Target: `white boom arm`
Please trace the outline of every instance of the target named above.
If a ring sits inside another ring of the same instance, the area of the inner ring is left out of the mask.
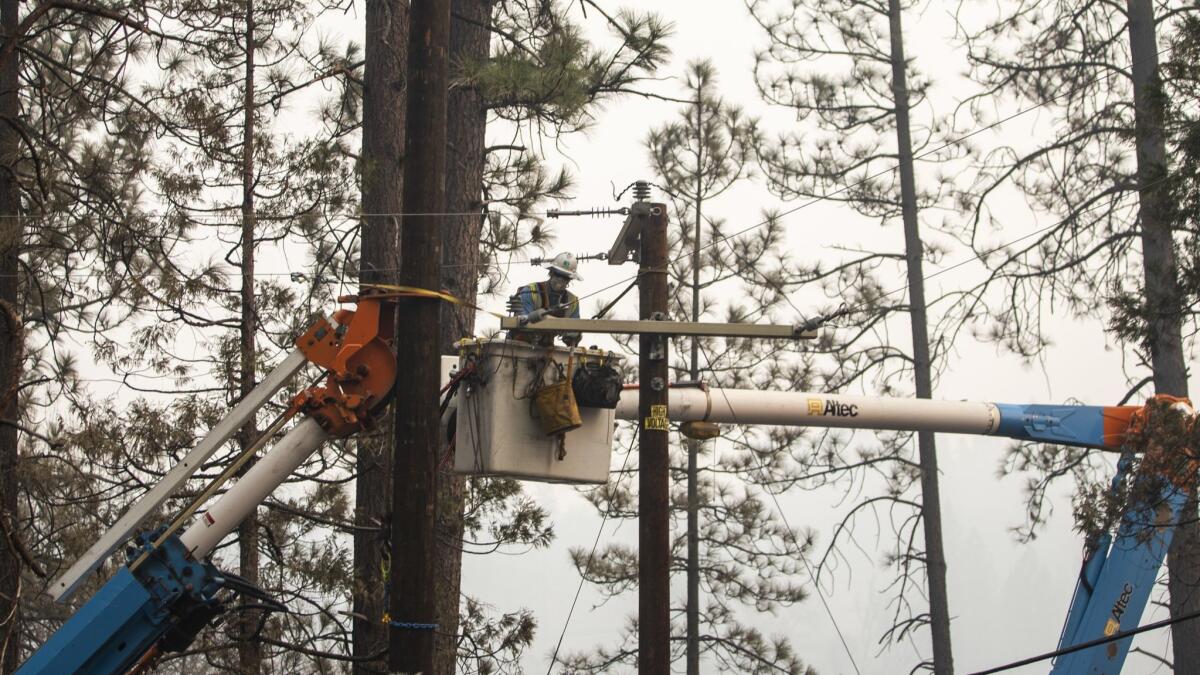
[[[671,420],[679,422],[696,421],[737,424],[894,430],[1005,436],[1010,438],[1116,450],[1122,446],[1130,417],[1141,406],[1100,406],[1021,404],[913,399],[824,394],[818,393],[705,388],[685,385],[671,387],[668,413]],[[636,420],[638,415],[638,390],[625,389],[615,412],[618,419]]]
[[[50,589],[56,601],[63,602],[71,597],[84,580],[123,543],[127,541],[134,530],[147,519],[154,515],[165,500],[187,481],[208,458],[254,416],[256,412],[296,374],[308,361],[300,350],[295,350],[243,399],[175,466],[150,490],[127,510],[124,515],[87,550],[64,574],[54,581]]]
[[[730,424],[771,425],[924,431],[976,434],[991,434],[997,430],[1001,416],[999,407],[993,403],[872,397],[795,392],[689,387],[671,387],[669,399],[669,416],[672,421],[707,421]],[[618,419],[637,419],[639,398],[637,389],[625,389],[615,412]]]
[[[233,531],[272,491],[286,480],[307,458],[331,438],[312,417],[306,417],[290,431],[219,499],[210,506],[180,537],[185,549],[196,560],[204,559],[226,535]]]

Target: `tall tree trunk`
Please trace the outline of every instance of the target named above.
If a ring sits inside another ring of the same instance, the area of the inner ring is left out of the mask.
[[[1153,2],[1149,0],[1127,0],[1135,109],[1135,128],[1139,205],[1146,305],[1148,312],[1149,346],[1156,393],[1187,397],[1186,362],[1182,345],[1177,266],[1172,233],[1171,209],[1165,180],[1167,165],[1164,132],[1164,94],[1160,77]],[[1183,523],[1176,530],[1168,558],[1170,613],[1173,617],[1200,610],[1200,526],[1198,522],[1195,487],[1181,517]],[[1172,625],[1175,671],[1182,675],[1200,674],[1200,621],[1186,621]]]
[[[20,110],[19,95],[19,58],[15,48],[0,67],[0,203],[0,314],[0,396],[0,412],[6,420],[16,420],[18,415],[17,392],[22,367],[23,337],[19,322],[18,303],[18,259],[23,231],[20,215],[20,194],[15,171],[19,155],[18,137],[15,130]],[[0,673],[12,673],[17,669],[21,639],[19,603],[21,563],[13,541],[0,541]],[[18,466],[18,438],[16,429],[10,425],[0,425],[0,537],[17,537],[19,479]],[[19,10],[19,0],[0,0],[0,29],[7,40],[16,40]]]
[[[396,283],[399,278],[399,214],[402,210],[403,156],[408,25],[408,3],[401,0],[367,0],[365,14],[366,31],[361,164],[362,185],[361,276],[362,283]],[[353,647],[355,675],[377,674],[386,668],[387,628],[381,622],[387,608],[385,569],[389,555],[389,545],[394,412],[389,411],[374,430],[358,436],[355,524],[359,529],[354,532]]]
[[[243,135],[241,176],[243,197],[241,207],[242,224],[241,241],[240,393],[242,397],[249,395],[256,385],[256,337],[257,319],[254,283],[256,214],[254,201],[255,165],[254,159],[256,123],[255,108],[255,8],[253,0],[246,0],[245,17],[245,66]],[[256,509],[239,526],[239,575],[254,584],[260,582],[259,521]],[[238,654],[239,672],[246,675],[256,675],[262,671],[263,652],[261,641],[251,638],[260,618],[258,612],[241,612],[238,630]],[[259,433],[256,420],[252,419],[240,430],[239,446],[244,451],[253,445]]]
[[[465,478],[453,474],[451,463],[443,469],[440,464],[437,501],[435,605],[439,633],[435,644],[434,675],[453,675],[456,665],[461,587],[461,543],[464,535],[463,518]],[[485,137],[487,114],[484,100],[477,87],[461,82],[451,85],[448,95],[447,133],[446,212],[451,213],[473,213],[482,211],[482,188],[485,163]],[[449,216],[442,233],[443,286],[455,296],[474,304],[479,278],[480,238],[483,216]],[[492,0],[453,0],[449,52],[451,64],[485,60],[489,55],[490,33],[486,27],[491,22]],[[443,303],[441,311],[441,347],[444,354],[454,355],[453,342],[474,333],[474,311],[464,307]],[[439,449],[445,449],[445,438],[439,438]]]
[[[905,239],[907,275],[910,306],[916,397],[928,399],[932,397],[932,379],[923,270],[923,247],[918,224],[913,155],[910,130],[909,107],[900,5],[899,0],[889,0],[889,15],[892,71],[901,185],[902,215]],[[946,568],[940,517],[940,502],[935,437],[932,432],[918,432],[918,441],[921,475],[923,521],[930,606],[930,618],[934,671],[938,675],[951,675],[953,671],[950,624],[946,583]]]
[[[435,452],[440,434],[437,394],[440,383],[440,302],[426,298],[402,298],[398,303],[399,323],[395,339],[399,349],[398,369],[405,374],[404,386],[398,387],[395,398],[396,419],[394,432],[391,552],[393,561],[388,608],[393,622],[434,623],[438,458]],[[446,205],[446,170],[448,58],[450,23],[450,0],[425,0],[411,4],[405,131],[404,215],[401,222],[401,284],[433,290],[441,283],[442,227]],[[433,632],[392,623],[389,638],[389,671],[393,673],[430,673],[433,669]]]

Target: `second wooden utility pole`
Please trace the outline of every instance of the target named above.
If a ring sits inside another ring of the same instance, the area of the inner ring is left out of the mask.
[[[639,672],[643,674],[670,673],[670,562],[668,372],[668,336],[643,334],[639,338],[639,614]],[[647,204],[648,190],[640,186],[633,212],[643,211],[646,217],[641,232],[639,279],[640,318],[644,320],[665,320],[668,307],[667,259],[668,248],[666,208],[664,204]]]
[[[398,306],[400,317],[397,333],[398,371],[405,374],[405,381],[396,385],[395,408],[395,440],[391,529],[388,666],[391,673],[432,673],[435,620],[434,568],[435,548],[436,461],[440,423],[437,393],[440,383],[439,306],[436,300],[406,298]],[[441,219],[433,214],[445,213],[448,57],[451,0],[414,0],[410,6],[410,36],[407,74],[406,145],[403,196],[404,214],[401,221],[401,284],[427,289],[441,288]]]

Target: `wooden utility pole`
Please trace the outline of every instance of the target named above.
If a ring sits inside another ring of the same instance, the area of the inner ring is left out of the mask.
[[[668,388],[668,336],[642,334],[639,338],[639,522],[639,673],[660,674],[670,672],[670,562]],[[668,307],[667,258],[668,248],[666,206],[660,203],[646,204],[646,188],[642,188],[634,208],[634,217],[640,211],[646,214],[641,233],[639,280],[640,319],[665,321]]]
[[[433,673],[435,606],[434,581],[436,480],[439,421],[438,401],[440,348],[439,306],[436,300],[406,299],[399,304],[400,321],[397,332],[398,370],[406,380],[396,386],[390,593],[389,671],[393,673]],[[446,137],[450,0],[414,0],[410,6],[410,35],[407,74],[406,142],[403,199],[405,213],[401,221],[401,283],[425,289],[438,289],[441,282],[441,218],[435,214],[445,213]]]

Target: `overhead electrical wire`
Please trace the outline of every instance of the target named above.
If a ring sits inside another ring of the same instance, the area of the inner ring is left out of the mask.
[[[985,670],[972,673],[970,675],[990,675],[1061,656],[1117,641],[1145,632],[1200,618],[1200,611],[1195,611],[1184,615],[1170,618],[1124,631],[1120,631],[1112,635],[1099,638],[1003,665]]]
[[[595,553],[599,543],[610,512],[612,507],[610,502],[610,507],[604,511],[600,525],[598,529],[578,584],[568,613],[558,639],[547,670],[547,675],[550,675],[557,660],[566,633],[572,618]],[[624,475],[630,457],[633,453],[633,443],[631,439],[622,466],[609,498],[615,495],[621,479]]]
[[[770,496],[799,555],[800,560],[803,564],[812,582],[817,595],[854,670],[857,675],[862,674],[845,637],[827,600],[822,592],[814,572],[808,560],[803,554],[803,548],[798,541],[786,514],[774,492],[768,487],[763,487],[764,491]],[[719,388],[727,406],[734,420],[735,425],[741,426],[737,412],[724,389]],[[698,349],[704,356],[709,372],[715,372],[713,361],[704,345],[697,342]],[[752,449],[749,454],[756,459],[758,470],[766,477],[766,468],[756,453]]]
[[[728,235],[716,238],[700,247],[700,251],[707,249],[767,225],[776,220],[788,216],[838,195],[852,190],[870,181],[898,170],[899,164],[892,167],[880,170],[855,182],[816,197]],[[986,125],[973,130],[963,135],[947,141],[936,148],[914,155],[914,161],[933,155],[982,133],[1002,125],[1012,120],[1037,110],[1072,94],[1078,90],[1069,90],[1044,101],[1017,111]],[[637,278],[638,274],[602,288],[579,299],[583,299],[612,288]],[[1097,84],[1118,74],[1111,72],[1087,82],[1088,85]],[[693,256],[693,251],[688,251],[668,261],[668,265]],[[1162,56],[1171,48],[1163,48],[1155,56]],[[984,254],[975,256],[964,263],[981,258]],[[1146,188],[1161,181],[1153,181],[1140,189]],[[1030,236],[1050,228],[1045,228],[1023,238]]]
[[[1065,218],[1047,226],[1033,231],[986,251],[966,258],[950,266],[924,276],[922,281],[927,281],[981,259],[1017,243],[1051,230],[1068,222],[1072,218]],[[914,157],[919,159],[931,153],[938,152],[947,147],[1040,107],[1064,95],[1059,95],[1042,104],[1021,110],[995,122],[949,142],[938,148]],[[839,193],[856,187],[866,181],[897,169],[899,166],[876,173],[862,180],[825,196],[816,198],[780,214],[776,218],[789,215]],[[625,278],[579,297],[579,300],[587,299],[626,283],[631,286],[640,278],[640,273]],[[772,219],[768,219],[728,236],[716,239],[702,246],[702,250],[720,244],[730,239],[768,224]],[[1105,202],[1095,204],[1076,215],[1077,216],[1103,206],[1108,206],[1125,197],[1129,193],[1122,193]],[[256,272],[253,276],[304,276],[304,272]],[[844,315],[865,307],[868,303],[861,303],[854,306],[843,306],[831,314]],[[1140,191],[1164,182],[1174,175],[1169,173],[1137,189]],[[907,291],[909,285],[906,283],[880,295],[881,298]],[[68,277],[80,277],[103,276],[104,272],[67,273]],[[691,256],[693,252],[688,252],[668,261],[669,264]],[[445,265],[444,267],[481,266],[482,264]],[[505,264],[520,264],[529,260],[508,260]],[[1095,80],[1095,83],[1114,75],[1110,74]],[[475,212],[445,215],[477,215]],[[402,214],[366,214],[369,215],[406,215]],[[1165,49],[1158,52],[1159,57],[1168,50]],[[390,271],[385,268],[372,271]],[[605,310],[611,309],[614,300]],[[817,319],[828,319],[828,317],[817,317]]]

